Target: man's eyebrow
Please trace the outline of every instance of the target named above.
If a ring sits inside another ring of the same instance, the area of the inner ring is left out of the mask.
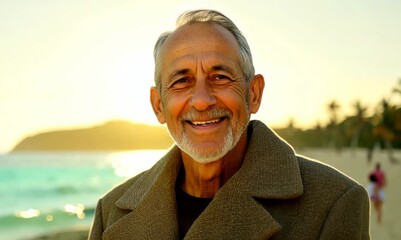
[[[212,67],[213,70],[218,71],[220,70],[226,72],[231,75],[235,75],[233,69],[225,65],[216,65]]]
[[[183,68],[185,69],[179,69],[174,71],[169,75],[169,79],[171,79],[175,78],[175,77],[180,75],[187,74],[190,70],[187,68]]]

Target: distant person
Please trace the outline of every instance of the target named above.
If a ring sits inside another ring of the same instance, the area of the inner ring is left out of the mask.
[[[185,13],[177,19],[177,28],[173,31],[162,34],[157,41],[154,51],[155,63],[155,84],[150,93],[152,107],[159,122],[165,123],[176,145],[150,169],[134,177],[112,190],[99,200],[90,234],[90,239],[302,239],[369,239],[369,197],[364,187],[331,167],[295,154],[294,150],[261,121],[250,121],[251,114],[256,113],[260,107],[265,83],[262,75],[255,73],[250,49],[245,38],[233,22],[221,13],[211,10],[198,10]]]
[[[377,221],[380,224],[382,221],[382,206],[384,202],[385,198],[385,193],[384,189],[386,182],[385,174],[381,168],[381,167],[380,163],[377,163],[375,169],[369,174],[369,178],[370,182],[368,186],[368,190],[372,204],[376,213]]]

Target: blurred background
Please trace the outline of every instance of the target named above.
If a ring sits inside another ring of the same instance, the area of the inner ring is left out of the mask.
[[[401,114],[401,27],[401,2],[393,0],[340,1],[274,1],[270,0],[246,1],[144,1],[135,0],[101,1],[0,0],[0,181],[0,235],[12,239],[63,237],[73,239],[84,238],[92,218],[97,199],[116,184],[152,166],[172,143],[166,129],[157,122],[149,102],[149,89],[153,84],[153,46],[160,33],[174,28],[177,16],[188,9],[211,8],[221,11],[234,21],[247,38],[253,54],[256,72],[264,75],[266,83],[261,110],[252,118],[261,120],[274,129],[300,153],[329,163],[366,186],[368,174],[377,162],[381,162],[388,180],[382,225],[377,224],[372,212],[372,236],[381,239],[401,239],[401,212],[398,207],[401,201],[401,192],[394,184],[400,180]]]

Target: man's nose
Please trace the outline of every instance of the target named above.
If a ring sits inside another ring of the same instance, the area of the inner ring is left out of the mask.
[[[207,81],[201,81],[197,81],[193,88],[192,94],[190,102],[191,106],[195,108],[200,111],[206,110],[206,109],[215,104],[216,104],[216,99],[211,87],[207,85]]]

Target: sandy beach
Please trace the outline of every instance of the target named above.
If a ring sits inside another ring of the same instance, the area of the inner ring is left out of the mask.
[[[336,168],[357,181],[365,187],[368,182],[368,174],[374,167],[376,162],[380,162],[386,174],[387,182],[388,183],[385,190],[386,194],[386,200],[383,206],[383,221],[380,225],[376,221],[375,214],[371,212],[371,239],[390,240],[397,239],[401,239],[401,209],[399,206],[401,202],[401,189],[398,184],[401,180],[401,163],[397,164],[391,163],[388,159],[386,152],[375,150],[372,161],[369,164],[366,159],[366,150],[362,149],[354,150],[346,149],[339,152],[334,150],[322,149],[302,149],[297,151],[299,154],[319,160]],[[73,240],[78,239],[87,239],[87,229],[79,229],[49,234],[48,236],[42,236],[34,239],[69,239]],[[401,160],[401,151],[395,151],[395,157]]]

